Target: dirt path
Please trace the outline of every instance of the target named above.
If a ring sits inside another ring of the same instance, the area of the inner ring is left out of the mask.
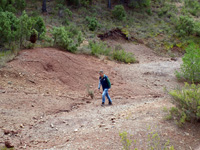
[[[119,150],[123,148],[120,142],[119,132],[126,131],[137,141],[136,146],[142,150],[147,150],[148,127],[151,126],[151,131],[155,130],[162,138],[160,144],[169,139],[172,145],[178,150],[197,150],[200,142],[200,131],[197,125],[188,124],[184,129],[178,128],[174,122],[164,120],[165,113],[163,111],[164,107],[168,108],[172,106],[169,96],[164,93],[164,88],[170,89],[182,84],[177,82],[174,74],[174,70],[180,67],[181,59],[173,61],[169,58],[158,57],[148,48],[143,45],[135,45],[131,43],[109,40],[107,41],[112,47],[119,44],[127,51],[133,52],[139,61],[139,63],[130,65],[120,64],[84,55],[77,55],[56,50],[51,48],[27,50],[22,51],[18,57],[13,61],[9,63],[7,68],[3,68],[0,72],[1,77],[0,84],[0,115],[1,119],[0,126],[0,146],[3,146],[5,141],[9,141],[14,145],[16,149],[25,149],[30,150],[34,149],[69,150]],[[113,84],[110,93],[113,100],[113,106],[109,106],[101,107],[101,95],[96,92],[98,81],[98,70],[104,70],[111,80]],[[86,85],[91,89],[95,91],[95,98],[92,100],[87,96]]]

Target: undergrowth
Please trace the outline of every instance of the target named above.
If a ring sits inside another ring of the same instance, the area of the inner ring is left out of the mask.
[[[191,84],[185,83],[185,86],[182,88],[178,88],[169,92],[173,99],[173,103],[174,103],[176,107],[172,107],[169,112],[170,112],[168,119],[173,119],[176,121],[177,125],[181,127],[182,126],[187,122],[185,121],[191,121],[193,122],[200,121],[200,85]]]
[[[147,138],[146,141],[148,142],[143,143],[143,145],[142,147],[147,149],[148,150],[175,150],[174,146],[170,144],[170,142],[168,139],[167,141],[163,140],[160,136],[156,131],[151,129],[149,126],[147,134]],[[133,135],[129,135],[125,130],[124,132],[120,132],[119,135],[121,139],[121,143],[123,148],[123,150],[140,150],[137,145],[138,145],[137,140],[134,140],[134,136]],[[141,148],[141,145],[140,146]]]
[[[127,52],[126,53],[123,49],[121,50],[114,50],[112,54],[112,58],[115,60],[126,63],[135,63],[136,61],[136,60],[133,53]]]
[[[200,82],[200,46],[193,43],[186,48],[186,52],[183,57],[182,59],[183,63],[181,65],[180,71],[176,71],[175,73],[177,78],[180,80],[186,80],[190,82]]]

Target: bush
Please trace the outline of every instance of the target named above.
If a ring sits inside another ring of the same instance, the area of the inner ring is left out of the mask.
[[[89,30],[94,31],[95,30],[100,26],[96,18],[94,17],[88,17],[87,15],[86,20],[87,21]]]
[[[113,59],[121,62],[128,63],[135,63],[136,61],[135,57],[134,57],[133,53],[129,53],[124,51],[125,50],[114,50],[112,56]]]
[[[191,82],[200,82],[200,50],[199,45],[196,45],[193,43],[189,45],[186,49],[186,54],[185,52],[183,59],[182,57],[183,64],[181,65],[180,72],[176,71],[175,73],[178,79],[183,79],[187,80]]]
[[[186,7],[186,11],[187,11],[191,14],[195,16],[200,16],[200,4],[198,0],[185,0],[184,5],[185,9]]]
[[[195,28],[194,28],[196,36],[199,36],[200,38],[200,22],[197,22],[196,20],[195,24]]]
[[[25,9],[26,5],[26,1],[24,0],[0,0],[0,10],[5,11],[12,12],[14,13],[18,10],[22,11],[21,12]]]
[[[129,4],[127,5],[130,7],[134,8],[138,8],[149,7],[151,3],[151,0],[130,0]]]
[[[123,5],[116,5],[112,11],[112,13],[113,17],[121,21],[126,19],[126,12]]]
[[[126,132],[121,132],[120,134],[119,132],[120,139],[121,137],[121,142],[124,150],[130,150],[130,148],[132,141],[128,136],[128,133]]]
[[[171,114],[174,118],[179,126],[182,126],[185,122],[186,121],[199,121],[200,119],[200,85],[194,85],[196,84],[189,85],[187,82],[184,87],[185,88],[180,89],[176,89],[172,91],[169,92],[169,93],[173,98],[173,102],[175,103],[176,107],[171,108],[170,112]]]
[[[96,42],[90,41],[89,43],[89,47],[91,50],[91,54],[97,56],[102,55],[109,56],[111,51],[110,47],[109,49],[108,46],[103,42]]]
[[[23,41],[29,40],[30,36],[31,36],[31,32],[33,27],[34,21],[29,17],[25,11],[24,10],[22,14],[19,18],[19,23],[20,21],[19,26],[18,34],[20,42],[19,41],[20,45],[20,47],[21,49],[23,45]]]
[[[149,150],[175,150],[174,147],[175,146],[170,145],[169,139],[168,141],[163,141],[157,132],[153,131],[150,130],[152,130],[149,126],[148,131],[149,129],[148,134],[148,136],[147,143],[145,143],[144,147]],[[123,145],[123,150],[131,150],[131,144],[133,148],[133,150],[138,150],[137,145],[137,141],[135,140],[131,140],[132,137],[134,137],[130,135],[126,132],[122,132],[120,133],[119,134],[119,135],[121,139],[122,147]]]
[[[159,12],[158,11],[158,16],[160,16],[160,17],[165,15],[170,16],[171,16],[171,12],[173,14],[178,12],[178,10],[176,6],[176,5],[171,4],[167,3],[165,3],[164,2],[163,7],[162,6]]]
[[[176,27],[177,30],[180,36],[188,36],[194,34],[194,30],[195,24],[194,20],[190,17],[186,16],[180,16],[179,19],[178,23]]]
[[[13,13],[9,12],[0,12],[0,37],[1,35],[0,42],[0,46],[1,44],[5,44],[9,43],[10,44],[11,42],[16,40],[17,38],[18,33],[19,29],[19,20]]]
[[[82,43],[83,39],[81,31],[74,30],[72,27],[54,27],[52,31],[53,38],[54,42],[54,45],[69,51],[71,52],[75,52],[76,51],[78,46]]]
[[[37,30],[38,34],[38,38],[39,40],[41,35],[46,33],[46,28],[43,18],[40,16],[35,18],[34,19],[33,27],[36,31]]]
[[[34,18],[29,17],[25,11],[23,11],[22,15],[18,18],[11,12],[7,12],[7,11],[5,12],[0,12],[0,19],[1,17],[0,24],[0,31],[1,37],[0,42],[2,45],[9,44],[9,45],[14,42],[16,42],[20,44],[20,48],[22,48],[23,45],[24,47],[24,41],[25,41],[29,40],[33,30],[34,28],[37,32],[38,37],[40,37],[46,33],[46,28],[43,20],[42,17],[38,17]]]
[[[90,3],[91,5],[92,1],[93,0],[68,0],[68,4],[71,5],[78,7],[81,6],[88,7]]]

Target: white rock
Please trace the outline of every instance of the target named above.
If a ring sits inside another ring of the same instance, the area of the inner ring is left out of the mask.
[[[52,128],[54,128],[54,125],[52,124],[49,126]]]
[[[77,132],[78,130],[79,129],[75,129],[74,132]]]

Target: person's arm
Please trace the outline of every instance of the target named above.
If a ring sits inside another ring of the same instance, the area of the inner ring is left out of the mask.
[[[98,88],[100,91],[101,84],[100,79],[99,82]]]
[[[111,83],[108,77],[107,76],[107,80],[109,88],[111,88]]]

